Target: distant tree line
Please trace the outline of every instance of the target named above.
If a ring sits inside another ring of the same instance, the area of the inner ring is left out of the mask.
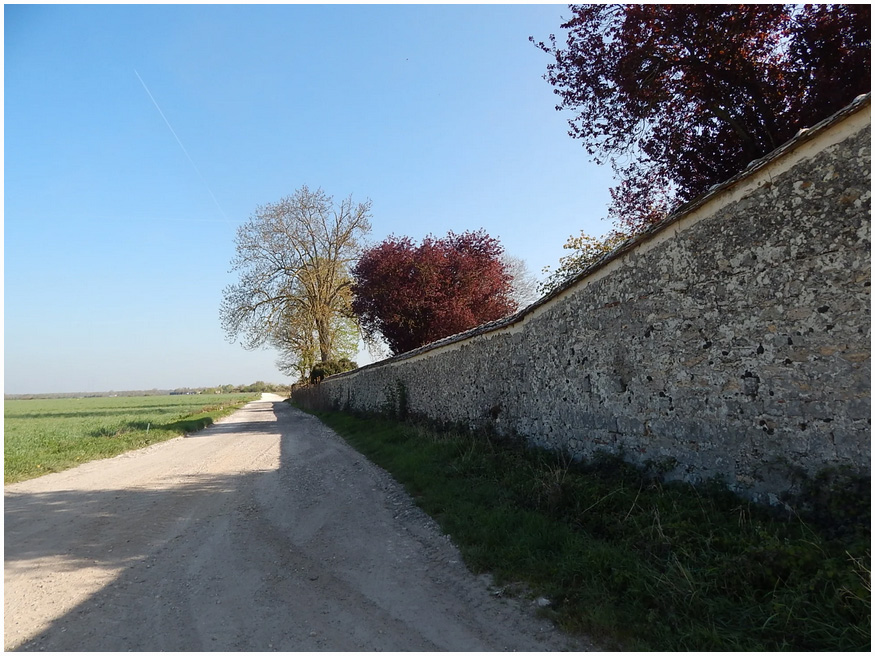
[[[169,389],[129,390],[122,391],[88,392],[13,394],[4,394],[4,399],[9,400],[85,398],[126,397],[161,396],[189,394],[212,394],[255,393],[264,392],[281,394],[288,391],[288,384],[270,383],[258,381],[248,385],[226,385],[211,387],[200,387],[196,388],[184,387]]]
[[[248,385],[225,385],[208,388],[195,388],[194,393],[214,394],[245,393],[282,393],[288,390],[288,384],[270,383],[258,381]],[[178,389],[175,393],[181,393]]]

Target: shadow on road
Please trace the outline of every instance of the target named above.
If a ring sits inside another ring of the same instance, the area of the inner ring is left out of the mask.
[[[218,435],[237,433],[265,434],[269,432],[275,432],[275,427],[271,424],[275,415],[274,406],[284,402],[255,402],[264,406],[247,410],[250,415],[255,415],[253,421],[244,422],[222,421],[212,424],[206,429],[188,433],[183,437],[190,439],[213,438]],[[166,425],[162,428],[167,428],[171,425]]]
[[[55,556],[65,558],[74,568],[80,562],[111,568],[139,559],[160,539],[165,530],[186,517],[202,498],[233,494],[240,484],[240,476],[191,476],[188,480],[171,489],[157,490],[142,488],[127,490],[61,491],[32,493],[6,493],[4,507],[5,567],[23,565],[24,561]],[[42,525],[74,524],[78,525],[72,540],[48,540]],[[126,534],[142,536],[145,527],[148,541],[133,541],[122,537]]]
[[[200,548],[204,543],[182,537],[203,532],[208,524],[226,525],[243,520],[252,508],[247,492],[262,478],[279,475],[276,469],[224,474],[192,473],[179,475],[170,485],[127,487],[109,482],[104,489],[22,492],[13,484],[4,493],[4,560],[7,607],[19,597],[16,608],[33,606],[34,599],[45,605],[60,603],[61,589],[78,588],[79,602],[52,618],[52,608],[27,608],[26,614],[42,613],[47,626],[22,643],[15,624],[25,618],[5,612],[5,649],[30,650],[204,650],[230,647],[200,644],[194,637],[168,641],[167,623],[173,614],[185,615],[185,608],[163,606],[161,599],[173,600],[173,587],[200,585],[196,572],[189,575],[186,560],[198,556],[178,547],[187,541]],[[252,421],[219,423],[185,438],[217,442],[230,433],[256,437],[278,435],[273,409],[278,403],[258,402],[263,406],[248,410],[258,419]],[[24,573],[33,587],[28,590],[7,584],[11,576]],[[105,467],[118,467],[120,461],[104,460]]]

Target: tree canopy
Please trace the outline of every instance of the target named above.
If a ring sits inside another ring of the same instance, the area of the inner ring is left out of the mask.
[[[572,235],[563,246],[564,249],[571,251],[571,253],[559,259],[559,266],[556,270],[551,272],[549,267],[545,267],[543,272],[549,276],[539,285],[539,293],[546,294],[560,287],[573,277],[595,263],[618,247],[628,239],[629,235],[618,231],[614,231],[600,240],[582,231],[578,236]]]
[[[724,5],[629,4],[623,5],[570,5],[573,17],[560,27],[568,31],[564,48],[553,36],[535,45],[553,58],[545,77],[561,100],[556,109],[573,111],[569,135],[580,140],[598,163],[611,162],[619,178],[609,213],[622,230],[633,233],[661,218],[677,203],[690,200],[793,137],[796,133],[848,105],[857,95],[870,91],[870,32],[871,10],[869,5]]]
[[[512,297],[511,277],[502,260],[503,249],[499,242],[482,231],[459,234],[451,233],[441,239],[429,235],[418,245],[408,238],[391,236],[381,243],[366,250],[352,270],[354,299],[352,305],[366,336],[382,335],[394,354],[405,352],[439,339],[513,313],[517,306]]]
[[[239,281],[225,288],[220,313],[223,326],[230,341],[242,336],[243,347],[251,349],[268,344],[279,349],[282,355],[279,365],[285,374],[295,371],[306,377],[317,360],[328,361],[349,356],[349,333],[355,326],[351,309],[351,280],[348,269],[360,252],[362,239],[370,230],[370,201],[353,203],[351,196],[337,203],[320,189],[313,191],[304,185],[292,195],[273,203],[258,207],[249,220],[238,229],[232,271],[239,272]]]

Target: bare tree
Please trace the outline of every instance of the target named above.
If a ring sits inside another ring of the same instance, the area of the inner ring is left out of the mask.
[[[504,253],[501,258],[506,270],[511,276],[512,297],[520,308],[524,308],[531,304],[540,298],[539,287],[537,279],[533,277],[528,268],[526,261],[522,258]]]
[[[276,203],[258,207],[248,221],[238,229],[235,241],[236,252],[231,271],[239,273],[239,281],[225,288],[220,313],[222,325],[229,340],[233,342],[239,337],[244,348],[253,349],[269,343],[283,351],[282,363],[288,365],[297,360],[306,365],[317,353],[323,361],[331,360],[338,345],[338,335],[349,327],[351,298],[349,269],[359,253],[362,238],[370,231],[370,200],[355,205],[350,196],[337,204],[320,189],[313,191],[305,186]]]

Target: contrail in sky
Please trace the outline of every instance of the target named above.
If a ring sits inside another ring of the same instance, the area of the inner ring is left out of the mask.
[[[144,81],[136,70],[134,69],[135,74],[141,83],[143,87],[172,134],[194,169],[202,181],[220,213],[221,213],[227,223],[230,225],[230,221],[218,202],[209,185],[190,155],[163,112]]]

